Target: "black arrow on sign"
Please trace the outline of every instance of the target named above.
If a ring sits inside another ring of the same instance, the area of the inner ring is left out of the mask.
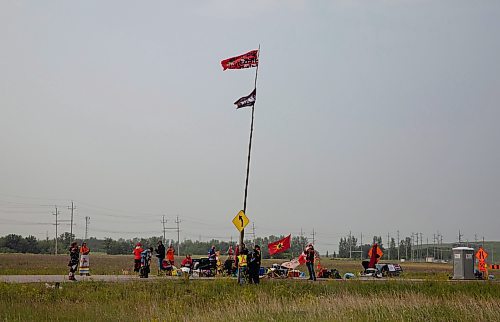
[[[244,225],[243,219],[242,215],[239,215],[239,219],[241,222],[241,227],[245,226]]]

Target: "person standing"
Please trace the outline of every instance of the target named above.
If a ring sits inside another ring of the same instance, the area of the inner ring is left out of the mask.
[[[217,257],[215,245],[212,245],[211,249],[208,252],[208,257],[211,269],[215,272],[217,267]]]
[[[238,282],[239,284],[243,284],[247,281],[248,275],[248,265],[247,261],[248,257],[248,250],[244,247],[244,243],[241,251],[237,257],[238,277]]]
[[[168,260],[170,265],[174,265],[175,257],[175,250],[172,244],[170,244],[167,250],[166,254],[167,262]]]
[[[248,263],[249,275],[249,279],[250,283],[259,284],[259,277],[261,262],[261,254],[260,247],[259,245],[255,245],[251,256]]]
[[[316,278],[314,269],[315,253],[314,246],[310,243],[306,248],[304,252],[306,256],[306,265],[308,269],[309,273],[309,280],[313,280],[316,281]]]
[[[70,260],[68,264],[69,268],[69,274],[68,276],[69,280],[76,281],[75,274],[76,271],[78,266],[79,260],[79,249],[76,242],[72,242],[70,247],[69,250],[70,256]]]
[[[140,278],[148,278],[150,272],[150,268],[152,253],[153,249],[154,248],[150,247],[142,252],[141,253],[141,261],[140,274]]]
[[[90,266],[89,257],[90,249],[87,245],[86,242],[83,242],[80,248],[80,256],[79,273],[81,277],[83,275],[90,276]]]
[[[141,254],[143,251],[143,249],[141,243],[137,243],[135,249],[133,250],[134,258],[134,272],[139,272],[139,271],[141,267]]]
[[[173,271],[175,260],[175,250],[172,244],[170,244],[166,252],[166,260],[167,264],[166,269],[166,274],[167,276],[171,276]]]
[[[155,251],[157,253],[158,263],[158,275],[161,273],[159,272],[163,270],[163,260],[165,259],[166,251],[165,247],[162,242],[161,239],[159,242],[158,240],[158,245]]]

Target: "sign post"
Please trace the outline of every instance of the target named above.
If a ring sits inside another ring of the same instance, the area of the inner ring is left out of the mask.
[[[243,210],[242,210],[238,212],[238,213],[233,219],[232,221],[238,231],[242,232],[247,225],[248,225],[249,221],[248,217],[245,214]]]

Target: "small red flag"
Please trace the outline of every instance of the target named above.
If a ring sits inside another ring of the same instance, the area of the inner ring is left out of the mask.
[[[288,235],[288,236],[278,241],[271,243],[268,244],[269,254],[272,255],[285,251],[291,247],[291,235]]]
[[[306,257],[305,253],[303,253],[299,256],[298,260],[301,265],[306,263]]]
[[[258,50],[253,50],[249,52],[242,55],[226,59],[221,61],[221,64],[223,68],[223,70],[230,69],[242,69],[246,68],[257,67],[258,65]]]
[[[368,268],[375,268],[375,264],[377,264],[380,259],[383,255],[384,254],[376,242],[370,249],[368,252],[368,257],[370,257]]]

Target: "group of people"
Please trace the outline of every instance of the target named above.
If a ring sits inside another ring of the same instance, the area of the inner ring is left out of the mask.
[[[245,244],[242,244],[241,251],[239,246],[236,247],[235,256],[235,260],[236,266],[240,272],[238,274],[240,279],[247,277],[250,284],[259,284],[261,261],[261,250],[259,245],[255,245],[253,250],[251,252],[246,248]]]
[[[79,271],[80,275],[84,275],[89,276],[90,274],[90,264],[89,257],[90,249],[84,241],[79,248],[77,242],[72,242],[69,249],[70,256],[70,260],[68,264],[69,268],[69,272],[68,277],[69,280],[76,281],[75,274],[79,266]]]
[[[253,250],[249,251],[243,243],[240,250],[239,244],[234,251],[231,245],[227,251],[228,259],[225,265],[229,271],[236,272],[250,283],[259,284],[259,275],[261,264],[261,250],[259,245],[255,245]],[[75,274],[78,268],[80,275],[90,275],[90,265],[89,256],[90,250],[85,241],[79,247],[77,242],[72,242],[69,251],[70,255],[69,268],[69,280],[76,281]],[[137,243],[133,251],[134,259],[134,272],[139,273],[140,277],[147,278],[151,270],[151,263],[153,248],[151,247],[144,249],[141,243]],[[166,249],[162,241],[158,241],[157,247],[154,251],[158,260],[158,276],[164,271],[170,276],[174,267],[175,255],[175,248],[171,245]],[[313,244],[308,244],[303,253],[309,273],[309,280],[316,280],[314,265],[316,254]],[[208,252],[208,258],[212,271],[217,272],[220,265],[220,254],[213,245]],[[187,254],[181,263],[180,270],[185,273],[189,274],[193,265],[193,261],[190,254]]]
[[[141,243],[137,243],[133,251],[134,259],[134,272],[139,273],[140,277],[145,277],[146,279],[151,271],[151,263],[153,248],[151,247],[144,249]],[[157,245],[156,249],[153,250],[156,254],[158,266],[158,274],[159,276],[162,272],[166,272],[166,275],[171,275],[172,271],[174,267],[175,259],[175,248],[171,245],[166,249],[161,240],[160,240]],[[185,266],[188,261],[191,265],[192,260],[190,255],[186,255],[186,257],[183,261],[184,264],[181,263],[181,266]]]

